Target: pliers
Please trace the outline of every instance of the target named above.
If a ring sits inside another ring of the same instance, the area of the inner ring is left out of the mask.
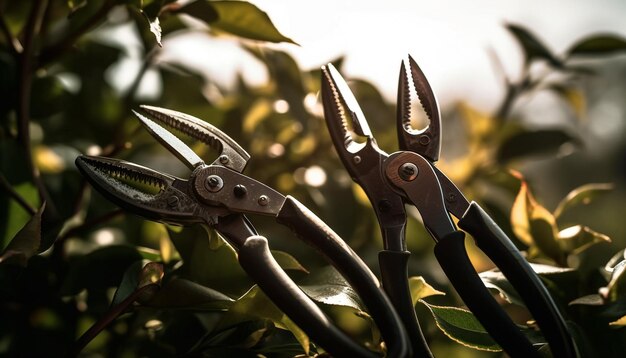
[[[359,184],[368,196],[377,217],[383,238],[384,250],[378,254],[383,286],[403,320],[411,339],[414,357],[432,357],[421,331],[411,299],[407,279],[407,265],[410,253],[406,249],[405,230],[407,219],[405,204],[412,205],[418,209],[425,227],[436,243],[434,253],[441,267],[464,302],[498,344],[512,357],[538,357],[537,351],[495,300],[485,286],[468,258],[464,243],[464,232],[458,230],[452,222],[450,214],[459,219],[458,226],[472,235],[480,249],[487,254],[517,290],[545,336],[555,357],[577,357],[576,348],[562,316],[541,280],[508,237],[476,202],[469,202],[452,181],[435,166],[441,148],[441,121],[437,100],[424,74],[413,59],[408,57],[408,71],[403,60],[399,80],[396,126],[400,150],[390,155],[379,148],[360,107],[345,81],[332,64],[322,67],[322,98],[326,122],[332,141],[340,159],[354,181]],[[430,123],[424,128],[418,130],[411,125],[411,88],[410,80]]]
[[[187,179],[182,179],[135,164],[111,158],[88,156],[78,156],[76,164],[82,173],[97,190],[110,200],[126,210],[151,220],[177,225],[204,224],[216,229],[237,251],[240,265],[270,299],[319,345],[335,356],[376,357],[375,353],[355,342],[331,322],[318,306],[309,299],[281,268],[272,256],[265,238],[257,235],[256,230],[244,214],[257,214],[273,216],[278,222],[287,226],[301,239],[319,251],[346,279],[355,289],[379,328],[388,348],[388,356],[402,357],[410,355],[410,347],[405,329],[391,303],[383,291],[377,279],[365,264],[339,236],[295,198],[283,195],[262,183],[242,173],[250,157],[233,139],[205,121],[176,111],[142,105],[143,114],[134,112],[147,130],[190,169],[191,173]],[[215,161],[208,165],[181,140],[156,122],[182,132],[216,149],[220,154]]]

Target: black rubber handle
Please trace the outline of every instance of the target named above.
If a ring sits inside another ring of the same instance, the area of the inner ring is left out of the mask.
[[[316,249],[336,268],[359,295],[367,308],[369,313],[376,323],[388,348],[387,356],[392,357],[409,357],[411,351],[406,332],[399,317],[388,298],[380,287],[377,279],[357,254],[335,233],[321,220],[303,205],[288,195],[277,217],[278,222],[288,227],[301,239]]]
[[[341,357],[378,357],[374,353],[357,344],[343,332],[337,328],[321,310],[291,279],[282,269],[273,257],[270,251],[267,240],[261,236],[253,236],[248,238],[239,249],[238,258],[241,266],[246,272],[258,285],[261,289],[293,322],[304,330],[310,337],[314,341],[334,356]]]
[[[411,253],[407,251],[395,251],[385,250],[378,253],[378,257],[383,287],[401,318],[409,336],[414,358],[422,357],[433,358],[432,354],[425,339],[417,317],[411,296],[408,278],[408,263]]]
[[[446,275],[464,302],[491,336],[502,348],[508,354],[512,357],[540,357],[529,341],[497,302],[485,286],[472,264],[467,254],[464,242],[465,236],[464,232],[456,231],[440,239],[435,246],[435,255]]]
[[[549,344],[554,357],[574,358],[578,356],[576,347],[562,316],[541,280],[508,237],[478,204],[472,202],[463,217],[458,223],[459,227],[471,234],[475,239],[477,246],[488,255],[517,291],[542,331]]]

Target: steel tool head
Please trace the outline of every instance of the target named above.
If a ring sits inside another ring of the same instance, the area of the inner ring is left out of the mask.
[[[372,134],[362,111],[352,92],[343,78],[331,63],[326,66],[322,67],[322,94],[324,110],[328,128],[334,143],[338,150],[344,149],[353,154],[358,152],[370,142],[373,138]],[[365,139],[361,142],[358,142],[359,137]]]
[[[204,143],[221,154],[213,163],[225,166],[238,172],[242,172],[251,156],[229,136],[209,123],[195,117],[177,111],[156,107],[143,105],[141,108],[147,116],[134,112],[151,133],[156,138],[192,169],[203,161],[181,141],[166,130],[157,125],[153,121],[170,128],[175,129],[191,137]]]
[[[441,122],[439,108],[436,98],[425,76],[413,58],[409,54],[408,61],[410,71],[407,73],[404,60],[401,66],[398,87],[397,112],[397,129],[399,145],[401,150],[409,150],[422,155],[434,163],[438,160],[441,146],[440,139],[440,134]],[[411,81],[413,85],[419,101],[428,118],[429,123],[425,128],[419,129],[412,128],[411,119],[413,114],[411,110]]]
[[[148,168],[132,163],[105,157],[81,156],[76,159],[77,167],[95,188],[109,199],[121,207],[138,215],[157,221],[176,224],[199,222],[201,217],[197,201],[187,194],[187,181],[168,175],[160,173]]]

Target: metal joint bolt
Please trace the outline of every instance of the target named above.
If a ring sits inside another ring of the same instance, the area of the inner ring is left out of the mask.
[[[206,178],[205,185],[206,189],[212,192],[216,192],[220,191],[223,187],[223,182],[222,178],[216,175],[211,175]]]
[[[227,155],[221,155],[219,158],[219,162],[222,164],[227,164],[229,161],[229,159]]]
[[[400,167],[398,171],[399,176],[404,180],[407,181],[412,181],[417,177],[418,173],[418,168],[415,164],[411,163],[405,163],[400,166]]]

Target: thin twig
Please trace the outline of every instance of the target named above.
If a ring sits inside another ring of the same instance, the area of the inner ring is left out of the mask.
[[[22,146],[26,159],[26,164],[32,174],[33,180],[37,187],[42,201],[48,202],[48,212],[54,215],[56,211],[55,207],[48,194],[37,167],[34,165],[31,148],[29,128],[30,120],[30,116],[29,109],[31,100],[32,80],[34,65],[34,39],[40,28],[43,16],[49,0],[36,0],[33,5],[27,22],[24,29],[23,50],[19,57],[19,80],[18,103],[16,112],[18,123],[18,133],[17,137],[18,141]]]
[[[0,187],[6,191],[10,196],[32,216],[36,213],[36,209],[31,206],[20,194],[16,192],[4,176],[0,174]]]
[[[23,50],[22,44],[20,42],[17,37],[12,34],[9,27],[4,18],[3,14],[0,14],[0,30],[6,38],[9,45],[13,54],[20,54]],[[4,6],[4,1],[0,1],[0,10],[3,10]]]
[[[116,4],[116,1],[108,0],[93,15],[82,23],[78,28],[78,29],[72,32],[56,44],[42,51],[40,58],[40,64],[43,66],[55,60],[76,42],[80,37],[100,23],[109,12]]]
[[[137,289],[124,300],[117,305],[112,307],[105,315],[92,326],[77,340],[72,349],[68,354],[68,357],[75,357],[103,330],[130,307],[143,293],[149,290],[157,289],[159,285],[155,283],[151,283]]]
[[[72,228],[67,231],[57,239],[57,242],[62,242],[68,238],[73,236],[81,232],[95,227],[106,222],[111,220],[116,217],[125,213],[122,209],[115,209],[101,216],[97,217],[85,222],[82,224]]]

